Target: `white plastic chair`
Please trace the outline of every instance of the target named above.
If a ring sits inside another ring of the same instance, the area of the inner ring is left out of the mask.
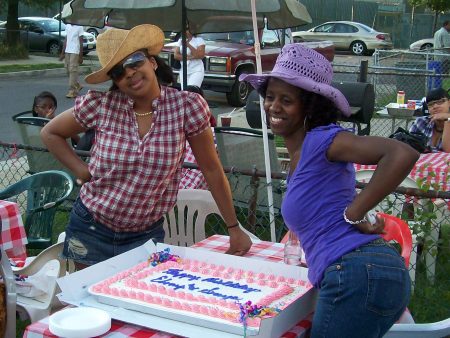
[[[2,246],[0,244],[0,250],[1,254],[0,261],[0,274],[3,279],[3,283],[5,284],[5,292],[6,314],[6,327],[4,337],[16,337],[16,306],[17,296],[16,292],[15,279],[11,267],[9,260]]]
[[[432,323],[428,323],[402,324],[394,324],[392,328],[388,331],[384,338],[435,338],[448,337],[450,334],[450,318],[437,322]]]
[[[179,246],[190,246],[206,238],[205,229],[205,224],[207,216],[211,214],[216,214],[222,216],[210,192],[206,190],[190,189],[180,189],[177,198],[177,202],[174,208],[165,216],[164,223],[165,236],[164,243]],[[259,240],[256,236],[241,227],[253,240]]]
[[[52,307],[60,305],[56,295],[58,288],[56,281],[56,279],[65,275],[66,271],[66,261],[60,257],[63,247],[63,243],[57,243],[39,253],[29,264],[22,268],[14,268],[14,274],[30,276],[34,275],[39,272],[46,274],[49,278],[48,279],[49,283],[47,288],[48,292],[43,295],[35,297],[26,297],[17,293],[17,311],[23,319],[29,318],[33,322],[37,321],[49,315],[52,309]],[[44,268],[47,270],[42,271],[40,270]]]

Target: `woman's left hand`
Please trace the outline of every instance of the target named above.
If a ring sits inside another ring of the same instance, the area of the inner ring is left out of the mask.
[[[250,249],[252,245],[252,242],[249,236],[239,227],[234,227],[236,228],[229,229],[230,241],[230,246],[226,253],[226,254],[230,254],[234,255],[241,256],[245,255]]]
[[[430,116],[430,117],[433,122],[436,121],[447,121],[448,118],[450,118],[450,113],[442,112],[444,113],[439,113],[431,115]]]
[[[359,229],[362,233],[369,234],[383,234],[385,225],[384,220],[383,218],[377,215],[375,217],[376,220],[374,224],[372,224],[368,221],[358,224],[352,226],[354,226]]]

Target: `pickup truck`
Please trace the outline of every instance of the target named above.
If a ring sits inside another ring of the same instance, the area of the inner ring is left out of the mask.
[[[244,106],[251,90],[247,83],[238,80],[240,74],[245,73],[256,73],[256,61],[254,47],[253,31],[245,31],[243,32],[215,33],[203,33],[197,35],[205,39],[205,45],[206,55],[204,59],[205,70],[205,74],[202,86],[203,89],[226,93],[227,102],[233,106]],[[271,30],[265,29],[260,31],[261,51],[261,56],[262,72],[271,71],[283,44],[283,30]],[[323,41],[319,42],[308,42],[302,43],[307,46],[316,50],[322,54],[331,62],[334,58],[334,46],[332,42]],[[165,45],[159,56],[172,66],[176,75],[179,71],[179,62],[175,60],[173,54],[177,42],[173,42]],[[285,43],[292,43],[291,38],[287,31],[284,31],[284,39]]]

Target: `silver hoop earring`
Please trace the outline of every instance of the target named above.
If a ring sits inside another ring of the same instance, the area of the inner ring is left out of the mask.
[[[305,116],[304,121],[303,127],[306,132],[307,129],[307,120],[308,116]]]

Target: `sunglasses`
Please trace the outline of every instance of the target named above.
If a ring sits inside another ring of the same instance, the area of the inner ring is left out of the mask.
[[[125,60],[122,64],[119,64],[115,66],[107,73],[112,80],[115,81],[120,81],[124,76],[126,72],[126,68],[136,69],[141,67],[145,62],[147,58],[147,56],[144,52],[140,51],[131,55],[127,58]]]
[[[443,98],[438,100],[432,101],[427,104],[428,108],[431,108],[436,105],[440,105],[444,104],[447,100],[447,98]]]

